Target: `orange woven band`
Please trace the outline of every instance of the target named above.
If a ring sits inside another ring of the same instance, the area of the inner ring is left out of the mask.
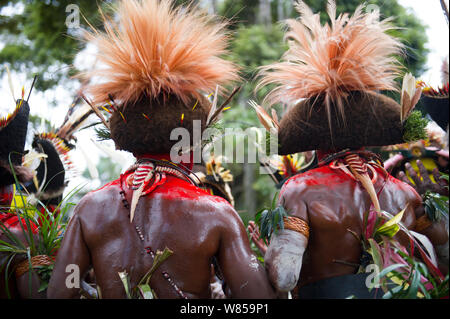
[[[31,268],[35,268],[41,266],[47,266],[51,265],[55,262],[54,261],[51,257],[44,255],[39,255],[37,256],[32,256],[29,262],[29,260],[27,259],[20,263],[16,268],[15,273],[16,277],[20,277],[21,276],[30,270],[30,262],[31,260]]]
[[[422,216],[416,220],[416,224],[415,229],[418,233],[419,232],[423,231],[431,226],[432,226],[432,222],[428,219],[427,215],[424,215]]]
[[[298,232],[302,234],[307,238],[309,238],[309,227],[307,223],[303,220],[297,217],[293,217],[291,216],[283,219],[284,223],[284,228],[290,230]]]

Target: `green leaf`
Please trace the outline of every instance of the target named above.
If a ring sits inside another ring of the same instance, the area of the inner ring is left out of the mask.
[[[40,286],[38,290],[38,292],[42,292],[46,290],[48,287],[49,282],[47,281],[41,281]]]
[[[411,275],[412,279],[411,280],[410,285],[407,290],[408,291],[407,298],[410,299],[416,299],[418,298],[417,293],[418,295],[418,291],[420,280],[420,272],[413,270]]]
[[[273,198],[272,201],[272,206],[271,206],[273,210],[276,206],[276,203],[278,198],[279,192],[276,192],[276,193]]]
[[[391,272],[397,269],[402,268],[407,268],[407,265],[401,264],[395,264],[387,267],[380,272],[378,276],[380,279],[386,276]]]
[[[127,299],[132,299],[131,292],[130,294],[129,279],[128,274],[125,270],[124,272],[119,272],[118,274],[121,280],[124,287],[126,293]]]
[[[368,241],[371,249],[370,252],[375,263],[379,268],[380,269],[382,269],[383,263],[382,257],[381,256],[380,249],[378,245],[375,241],[374,239],[370,238]]]
[[[449,182],[449,174],[441,173],[439,174],[441,174],[440,179],[442,179],[446,181],[448,184]]]
[[[406,210],[406,208],[399,213],[394,217],[385,223],[377,229],[376,230],[374,236],[377,234],[380,235],[386,236],[390,238],[392,238],[397,234],[400,229],[399,223],[400,223]]]
[[[427,216],[431,221],[436,222],[440,221],[443,216],[448,216],[449,211],[448,200],[448,196],[443,196],[439,194],[427,191],[424,196],[424,202],[425,212]]]
[[[426,126],[427,126],[429,121],[423,117],[421,111],[413,111],[406,121],[404,128],[404,133],[403,138],[405,142],[412,142],[423,139],[427,138]]]
[[[172,251],[166,247],[163,252],[159,251],[159,249],[156,253],[155,258],[152,266],[150,269],[144,276],[139,283],[139,285],[147,284],[148,285],[150,281],[151,277],[158,267],[173,254],[173,251]]]
[[[392,299],[394,295],[398,295],[404,288],[403,286],[397,286],[392,289],[391,289],[381,298],[386,299]]]
[[[143,285],[138,285],[138,287],[140,294],[143,299],[155,299],[154,296],[153,292],[149,285],[147,284],[141,284]]]
[[[386,236],[390,238],[392,238],[397,234],[400,229],[401,228],[397,225],[393,225],[386,227],[382,227],[376,231],[376,235]]]

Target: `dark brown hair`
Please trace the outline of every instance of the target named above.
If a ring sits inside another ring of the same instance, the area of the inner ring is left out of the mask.
[[[355,92],[350,93],[344,101],[345,113],[345,120],[340,116],[336,106],[331,107],[330,122],[327,114],[323,96],[303,100],[286,114],[280,124],[279,137],[280,150],[279,154],[285,155],[312,150],[340,150],[348,148],[356,149],[366,146],[379,146],[399,144],[403,142],[403,126],[400,118],[401,106],[392,99],[381,94],[370,92]]]
[[[205,128],[209,106],[209,102],[206,98],[197,102],[194,98],[188,103],[182,102],[179,98],[174,95],[165,95],[161,94],[157,99],[150,99],[144,96],[137,102],[132,105],[128,105],[121,108],[122,115],[118,112],[114,112],[110,120],[111,136],[115,143],[118,149],[131,152],[135,155],[154,154],[169,154],[172,146],[179,142],[170,140],[170,135],[173,130],[181,127],[186,129],[190,132],[192,144],[193,132],[193,120],[201,120],[202,132]]]

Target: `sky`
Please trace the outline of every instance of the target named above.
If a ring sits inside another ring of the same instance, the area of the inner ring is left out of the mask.
[[[427,27],[427,34],[429,41],[427,45],[430,50],[427,65],[428,71],[421,76],[422,80],[433,86],[441,85],[440,74],[442,60],[448,56],[449,48],[449,29],[438,0],[399,0],[399,3],[415,14]],[[72,161],[79,172],[83,172],[91,162],[93,167],[98,163],[101,156],[113,157],[113,161],[124,170],[133,163],[133,158],[128,153],[115,151],[112,143],[102,143],[101,147],[96,142],[91,130],[77,133],[78,142],[76,150],[70,153]],[[34,92],[30,101],[31,113],[35,115],[43,116],[56,126],[61,124],[72,98],[72,92],[60,86],[46,93]],[[86,179],[79,176],[73,179],[67,189],[69,190],[82,184],[86,184],[86,189],[94,189],[100,186],[100,182],[94,175],[92,179]],[[0,101],[13,101],[9,88],[7,77],[5,75],[0,81]],[[26,82],[23,75],[13,73],[13,79],[16,97],[20,95],[21,86],[25,83],[26,90],[31,85],[30,81]],[[88,67],[92,60],[87,54],[80,57],[75,61],[75,65]],[[56,100],[59,107],[52,107],[46,103],[50,100]]]
[[[428,26],[427,31],[428,40],[427,47],[431,51],[428,57],[427,65],[428,71],[420,77],[421,79],[433,86],[437,86],[441,84],[441,72],[440,74],[443,59],[448,58],[449,50],[449,28],[441,8],[440,1],[438,0],[399,0],[399,3],[413,12],[424,24]],[[446,2],[448,8],[448,0]]]

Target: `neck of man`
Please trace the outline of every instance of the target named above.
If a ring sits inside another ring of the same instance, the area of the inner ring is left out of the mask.
[[[190,171],[193,169],[193,164],[194,166],[193,159],[193,154],[190,155],[190,159],[187,163],[183,161],[179,163],[172,162],[170,154],[143,154],[141,155],[134,155],[138,161],[139,160],[148,159],[162,161],[167,161],[172,163],[182,168],[184,168]]]

